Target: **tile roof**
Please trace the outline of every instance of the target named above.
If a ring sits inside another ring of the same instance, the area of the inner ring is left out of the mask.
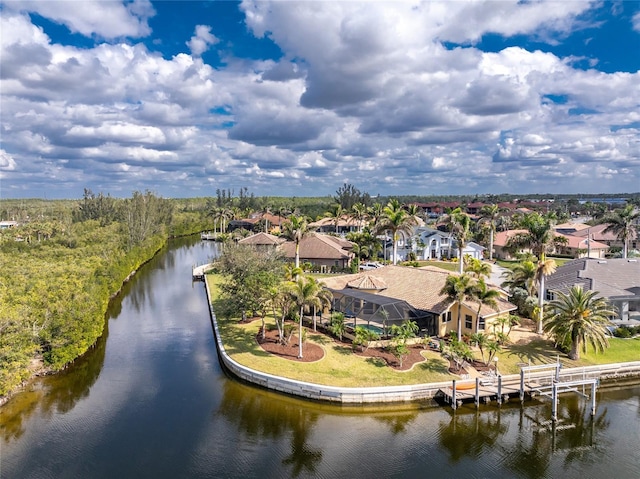
[[[260,246],[265,245],[277,245],[283,243],[287,239],[280,237],[262,232],[260,232],[242,239],[238,241],[238,244],[251,245]]]
[[[349,251],[353,248],[353,243],[338,237],[314,233],[303,238],[300,243],[299,254],[301,259],[349,259],[354,255]],[[295,258],[295,243],[292,241],[287,241],[281,245],[281,247],[286,257],[291,258]]]
[[[388,287],[381,294],[387,297],[403,300],[416,309],[440,314],[448,310],[453,303],[444,295],[439,294],[451,272],[436,267],[430,266],[419,268],[389,265],[375,269],[375,276],[385,282]],[[347,288],[350,283],[356,282],[368,274],[362,273],[331,277],[323,280],[324,284],[330,289],[339,290]],[[484,304],[481,309],[481,316],[487,316],[494,315],[503,312],[515,310],[516,306],[503,299],[499,299],[497,311]],[[470,309],[477,311],[478,303],[472,302],[464,302]]]

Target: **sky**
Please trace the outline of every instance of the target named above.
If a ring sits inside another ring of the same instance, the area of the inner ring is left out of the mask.
[[[238,192],[244,187],[257,196],[325,196],[347,182],[372,195],[566,194],[640,192],[640,1],[394,1],[148,1],[64,1],[0,0],[0,198],[81,198],[84,188],[122,198],[146,189],[165,197],[215,196],[217,189]]]

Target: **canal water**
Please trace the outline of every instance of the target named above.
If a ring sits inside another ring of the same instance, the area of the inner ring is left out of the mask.
[[[191,283],[191,267],[215,256],[217,244],[191,239],[178,240],[139,271],[112,305],[103,337],[91,351],[63,374],[39,379],[0,409],[0,478],[277,478],[300,477],[339,478],[593,478],[640,479],[640,386],[603,389],[598,393],[597,415],[591,419],[588,399],[563,394],[559,409],[560,423],[554,432],[549,427],[550,403],[536,402],[483,405],[479,411],[467,405],[454,412],[449,408],[421,405],[373,407],[340,407],[298,400],[242,384],[226,376],[218,362],[202,283]]]

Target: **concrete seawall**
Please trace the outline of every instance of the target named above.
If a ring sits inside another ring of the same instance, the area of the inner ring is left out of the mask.
[[[220,359],[226,369],[236,377],[250,383],[272,390],[308,399],[346,404],[394,403],[433,400],[443,390],[451,387],[452,381],[399,386],[350,388],[330,386],[299,381],[272,375],[249,368],[238,363],[227,354],[222,342],[215,313],[211,304],[209,287],[205,280],[205,286],[211,320]],[[563,369],[562,374],[563,380],[591,378],[607,379],[612,380],[629,377],[640,377],[640,361]],[[501,376],[504,384],[515,384],[520,382],[520,374]],[[530,373],[528,379],[548,379],[550,373],[546,373]],[[474,382],[473,381],[455,381],[460,385]]]

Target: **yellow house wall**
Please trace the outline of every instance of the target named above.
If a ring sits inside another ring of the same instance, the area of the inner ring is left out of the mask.
[[[469,335],[478,332],[477,327],[477,310],[473,310],[462,304],[461,319],[461,325],[462,335]],[[443,322],[443,318],[446,318],[446,313],[440,315],[437,329],[438,333],[438,336],[443,337],[448,335],[450,331],[457,331],[457,320],[458,308],[457,304],[453,304],[450,309],[451,313],[451,321],[447,322]],[[504,313],[498,315],[485,318],[485,329],[479,332],[492,333],[492,324],[500,317],[507,315],[509,313]],[[465,328],[465,315],[472,315],[472,328]]]

